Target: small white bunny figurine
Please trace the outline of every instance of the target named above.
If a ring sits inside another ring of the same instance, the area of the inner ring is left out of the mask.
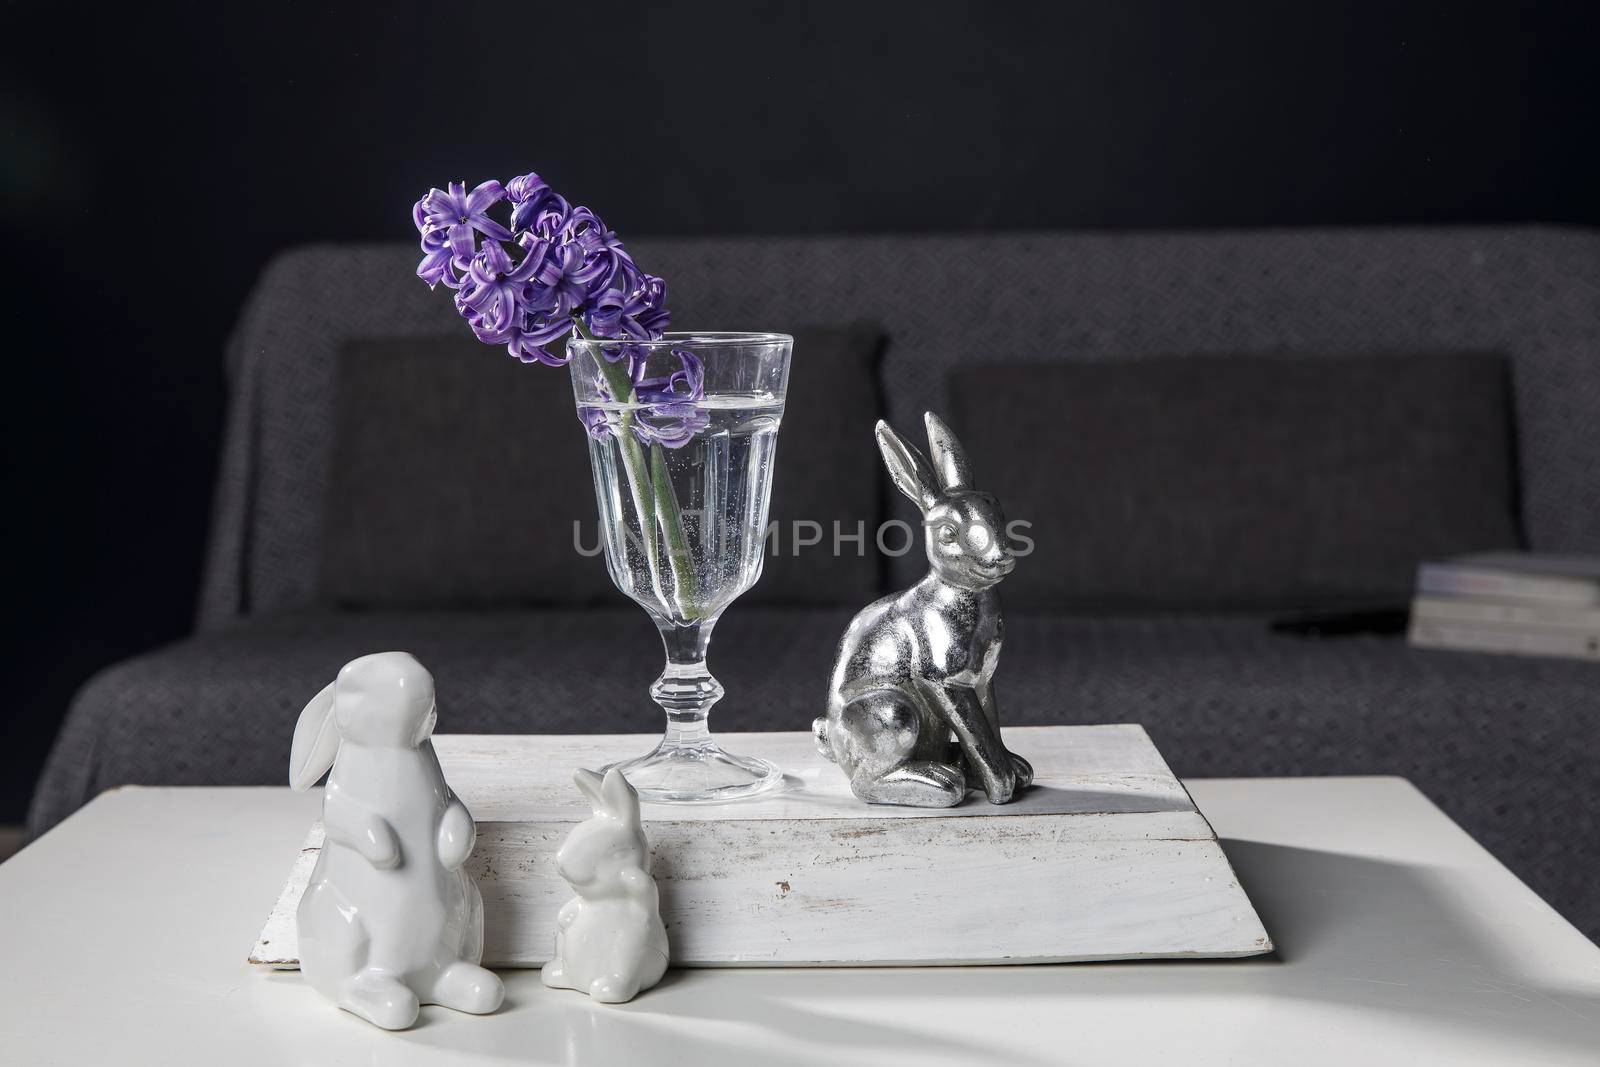
[[[554,958],[543,967],[542,980],[548,987],[577,989],[604,1003],[623,1003],[659,982],[670,959],[666,932],[659,913],[657,888],[647,870],[648,844],[642,828],[638,796],[621,772],[614,767],[603,776],[579,767],[574,779],[593,807],[593,817],[575,827],[558,851],[557,868],[578,895],[560,910]]]
[[[290,785],[299,792],[309,788],[331,767],[323,805],[326,839],[297,912],[301,970],[310,984],[338,1006],[386,1029],[405,1029],[416,1020],[421,1002],[478,1014],[494,1012],[503,1001],[504,987],[497,976],[481,966],[483,919],[480,892],[462,868],[475,843],[475,823],[466,808],[448,789],[430,739],[437,718],[432,675],[408,652],[384,652],[352,660],[304,709],[296,727],[291,754]]]

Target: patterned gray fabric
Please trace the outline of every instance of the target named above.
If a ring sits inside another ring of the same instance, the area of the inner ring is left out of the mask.
[[[1600,769],[1589,755],[1600,741],[1600,717],[1593,713],[1600,670],[1591,664],[1412,650],[1397,638],[1306,639],[1275,635],[1259,618],[1095,619],[1014,610],[998,681],[1005,721],[1022,724],[1134,721],[1145,725],[1180,776],[1394,774],[1407,776],[1590,936],[1600,934],[1600,900],[1591,889],[1600,861]],[[438,677],[442,729],[451,732],[653,732],[661,721],[645,690],[660,670],[659,647],[643,612],[627,607],[494,613],[294,613],[248,622],[118,665],[100,675],[79,694],[36,801],[32,829],[42,831],[105,788],[120,784],[281,784],[298,709],[351,657],[378,648],[410,648]],[[721,729],[805,729],[820,706],[834,644],[850,610],[735,607],[713,644],[711,664],[729,691],[712,720]]]
[[[1510,357],[1517,408],[1523,527],[1532,549],[1600,552],[1600,315],[1600,233],[1528,228],[1161,234],[1046,234],[630,241],[642,265],[672,279],[675,320],[684,327],[788,330],[805,323],[868,320],[882,325],[892,341],[884,365],[892,420],[909,427],[925,408],[947,409],[946,373],[956,365],[1061,359],[1111,359],[1179,353],[1495,351]],[[314,601],[332,425],[332,376],[338,347],[351,338],[435,336],[462,329],[446,296],[428,293],[412,275],[415,248],[400,245],[304,247],[273,260],[248,303],[228,351],[234,389],[200,618],[208,629],[237,616],[307,606]],[[916,571],[915,557],[894,561],[897,578]]]
[[[1516,404],[1523,529],[1533,549],[1600,552],[1600,234],[1520,227],[1484,230],[663,240],[631,242],[643,266],[672,279],[676,320],[683,326],[790,330],[805,323],[873,321],[891,337],[884,371],[892,420],[913,427],[924,408],[947,409],[946,374],[959,365],[1189,353],[1386,353],[1492,350],[1509,356]],[[649,622],[635,608],[407,614],[315,611],[332,440],[335,355],[347,340],[443,336],[461,331],[448,299],[415,281],[411,246],[301,248],[273,261],[247,304],[229,347],[230,406],[196,639],[103,671],[76,698],[40,784],[30,824],[39,832],[104,788],[123,783],[281,782],[292,724],[301,705],[351,656],[387,646],[413,649],[438,674],[446,730],[654,730],[659,722],[644,690],[659,668]],[[1015,612],[999,683],[1009,722],[1144,722],[1180,774],[1406,774],[1591,935],[1600,934],[1600,840],[1594,750],[1596,665],[1413,651],[1394,638],[1308,641],[1272,635],[1255,619],[1086,619]],[[736,606],[718,635],[712,662],[731,693],[714,722],[728,727],[804,729],[815,711],[846,610]],[[898,578],[917,574],[917,554],[894,562]]]

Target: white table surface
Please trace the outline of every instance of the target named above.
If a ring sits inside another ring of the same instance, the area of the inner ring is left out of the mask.
[[[533,971],[507,972],[508,1004],[495,1016],[477,1019],[430,1007],[409,1032],[385,1034],[326,1004],[294,973],[255,969],[243,961],[321,799],[280,789],[126,789],[105,795],[0,868],[0,1061],[9,1064],[528,1064],[823,1064],[1284,1064],[1585,1064],[1600,1064],[1600,952],[1405,782],[1391,777],[1200,781],[1187,783],[1214,826],[1279,948],[1278,956],[1251,960],[943,969],[673,971],[659,988],[622,1007],[603,1007],[576,993],[545,990]],[[997,892],[996,921],[1004,922],[1004,891]]]

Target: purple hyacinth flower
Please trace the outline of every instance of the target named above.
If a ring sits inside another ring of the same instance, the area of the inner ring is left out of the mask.
[[[634,423],[635,436],[646,446],[658,443],[667,448],[682,448],[709,425],[709,414],[703,406],[693,403],[683,403],[642,410],[636,416]]]
[[[536,173],[530,172],[518,176],[505,183],[504,190],[509,200],[515,205],[536,200],[542,197],[556,195],[548,184]]]
[[[541,291],[536,300],[530,300],[530,304],[553,318],[559,317],[567,320],[570,329],[570,316],[584,305],[591,292],[578,277],[584,265],[582,250],[570,244],[553,245],[535,240],[529,251],[529,259],[539,259],[533,279]]]
[[[537,362],[550,366],[564,366],[570,361],[564,350],[552,354],[548,346],[553,342],[565,337],[572,329],[573,323],[570,317],[551,317],[540,315],[530,315],[525,318],[523,327],[507,344],[509,354],[525,363]]]
[[[704,408],[704,367],[698,357],[686,349],[674,349],[673,354],[679,359],[680,369],[668,375],[637,380],[634,390],[635,398],[644,406],[635,417],[635,435],[645,444],[659,443],[668,448],[680,448],[709,424],[709,415]]]
[[[621,421],[620,413],[615,410],[593,405],[579,405],[578,416],[580,421],[591,436],[603,440],[613,436]],[[603,376],[596,376],[592,386],[598,399],[605,404],[614,401],[614,395],[608,383]]]
[[[614,435],[614,427],[618,420],[616,414],[601,408],[592,406],[579,406],[578,411],[579,420],[590,436],[604,441]]]
[[[585,263],[576,277],[592,292],[603,293],[613,288],[626,293],[636,287],[639,272],[617,236],[590,209],[580,206],[572,210],[561,233],[561,240],[580,249]]]
[[[447,242],[457,258],[464,261],[476,253],[476,233],[481,233],[488,239],[500,241],[511,240],[511,233],[503,225],[488,217],[487,211],[505,197],[505,190],[498,181],[489,181],[481,184],[468,193],[461,182],[448,183],[448,190],[431,189],[414,208],[414,217],[425,236],[431,231],[444,230]]]
[[[702,361],[689,350],[678,348],[672,351],[680,362],[680,369],[668,375],[641,379],[635,383],[635,396],[640,403],[653,406],[664,406],[701,401],[704,397],[704,370]]]
[[[667,309],[653,302],[653,296],[664,300],[664,284],[660,279],[645,275],[638,284],[626,295],[619,289],[610,289],[591,300],[585,321],[596,337],[646,340],[658,338],[671,318]]]
[[[571,205],[533,172],[505,183],[486,182],[467,192],[464,183],[449,183],[445,190],[433,189],[413,206],[413,220],[421,238],[422,258],[416,272],[431,288],[441,283],[454,290],[456,308],[481,341],[502,344],[518,360],[561,366],[568,362],[564,347],[552,352],[582,321],[595,337],[630,342],[660,339],[669,321],[664,282],[639,270],[620,240],[591,209]],[[634,432],[644,443],[680,447],[708,423],[703,404],[703,370],[691,352],[679,351],[680,370],[658,378],[645,378],[647,347],[626,343],[602,346],[604,358],[627,367],[631,398],[640,402]],[[592,433],[615,433],[615,413],[587,407],[580,416]],[[510,228],[488,217],[488,211],[503,200],[510,203]]]
[[[660,338],[670,322],[670,313],[666,306],[666,284],[664,280],[655,276],[645,274],[641,276],[639,296],[645,307],[634,315],[635,321],[651,338]]]
[[[460,289],[462,271],[446,238],[443,230],[423,234],[421,245],[424,255],[415,273],[433,289],[441,282],[451,289]]]
[[[474,256],[456,297],[456,306],[480,340],[490,343],[508,342],[519,328],[522,319],[524,294],[537,265],[530,256],[517,264],[499,242],[491,240]]]
[[[546,240],[554,240],[565,226],[571,210],[567,201],[554,191],[536,174],[530,173],[513,178],[506,186],[507,197],[513,205],[511,228],[520,240],[526,236]]]
[[[425,197],[415,203],[413,209],[413,220],[421,238],[420,245],[424,256],[416,271],[417,276],[426,282],[432,290],[441,282],[454,289],[459,287],[460,265],[456,263],[447,239],[448,227],[429,222]]]

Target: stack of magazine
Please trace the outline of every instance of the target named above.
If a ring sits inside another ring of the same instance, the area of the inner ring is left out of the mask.
[[[1419,570],[1416,595],[1413,601],[1409,635],[1413,646],[1600,660],[1600,557],[1497,553],[1459,557],[1448,561],[1424,563]]]

